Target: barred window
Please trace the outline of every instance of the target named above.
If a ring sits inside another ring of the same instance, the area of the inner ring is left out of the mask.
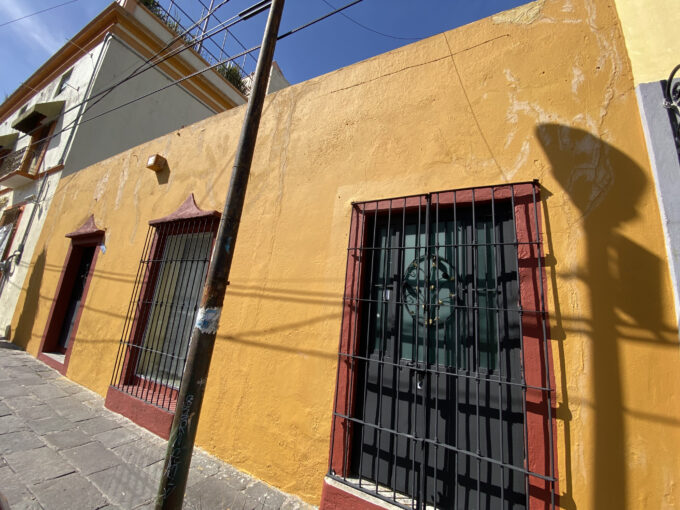
[[[554,504],[555,467],[550,370],[543,283],[536,182],[438,193],[353,204],[329,471],[330,478],[404,508],[529,508],[532,498]]]
[[[151,222],[137,276],[112,379],[112,386],[130,395],[170,411],[174,410],[186,359],[191,332],[198,308],[218,224],[219,213],[198,210],[191,196],[176,214]]]

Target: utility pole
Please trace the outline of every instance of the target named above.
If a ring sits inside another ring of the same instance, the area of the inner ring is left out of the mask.
[[[185,368],[170,434],[165,461],[155,506],[156,510],[179,510],[182,506],[205,387],[234,252],[258,130],[284,4],[284,0],[272,0],[252,88],[237,150],[228,193],[212,255],[200,306],[192,332]]]

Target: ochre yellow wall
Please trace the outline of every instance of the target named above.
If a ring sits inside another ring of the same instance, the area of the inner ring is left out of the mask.
[[[542,189],[551,338],[556,374],[559,486],[561,507],[580,510],[673,508],[680,500],[680,356],[660,220],[635,99],[633,79],[613,0],[546,0],[423,41],[278,92],[266,101],[238,243],[199,430],[198,444],[232,464],[311,502],[318,502],[327,462],[351,202],[448,189],[539,179]],[[51,207],[13,325],[14,341],[35,355],[69,243],[64,234],[80,226],[91,213],[106,231],[106,253],[100,254],[66,375],[104,396],[109,382],[148,222],[174,211],[192,190],[200,207],[221,209],[244,111],[241,107],[170,134],[62,179]],[[148,156],[157,152],[168,158],[170,171],[165,182],[143,166]]]
[[[680,63],[680,39],[678,35],[680,28],[680,6],[677,0],[615,0],[616,7],[622,27],[626,45],[632,66],[635,84],[657,81],[667,79],[673,68]]]

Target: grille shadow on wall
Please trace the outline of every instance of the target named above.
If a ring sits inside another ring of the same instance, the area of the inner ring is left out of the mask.
[[[556,468],[554,441],[553,381],[547,325],[537,182],[443,192],[353,204],[330,458],[329,478],[405,508],[530,508],[555,506]]]
[[[139,267],[136,276],[110,386],[123,393],[169,412],[174,412],[185,364],[191,330],[194,323],[219,221],[219,212],[198,210],[192,194],[177,211],[169,216],[150,222]]]

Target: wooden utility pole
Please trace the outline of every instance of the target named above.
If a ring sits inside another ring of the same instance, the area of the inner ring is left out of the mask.
[[[206,383],[216,335],[223,304],[242,212],[264,99],[266,94],[277,37],[284,4],[284,0],[272,0],[254,79],[236,155],[228,193],[214,247],[200,306],[192,332],[185,368],[170,434],[166,456],[156,502],[156,510],[179,510],[182,506]]]

